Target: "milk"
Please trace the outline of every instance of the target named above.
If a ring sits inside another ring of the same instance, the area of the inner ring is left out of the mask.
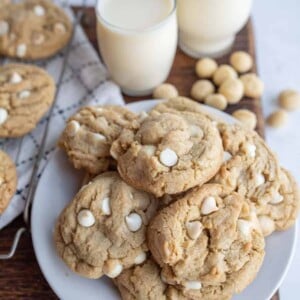
[[[230,49],[236,34],[246,23],[250,13],[252,4],[252,0],[177,0],[178,9],[177,10],[179,26],[180,38],[179,44],[182,50],[191,56],[195,57],[208,56],[214,57],[223,55],[225,53]]]
[[[114,81],[120,85],[123,91],[127,94],[135,96],[149,94],[158,85],[166,80],[173,62],[176,50],[177,40],[177,26],[175,0],[99,0],[97,7],[97,31],[99,48],[105,63]]]

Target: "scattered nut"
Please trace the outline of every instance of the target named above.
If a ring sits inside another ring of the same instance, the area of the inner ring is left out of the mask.
[[[300,108],[300,93],[294,90],[289,89],[281,92],[279,96],[279,105],[284,109],[291,111],[295,110],[299,108]]]
[[[229,104],[233,104],[237,103],[242,99],[244,92],[244,88],[243,84],[240,79],[234,78],[236,79],[228,79],[224,82],[221,85],[219,89],[219,93],[225,96]]]
[[[238,77],[237,74],[237,72],[229,65],[220,65],[213,75],[213,79],[214,83],[218,86],[222,84],[225,80],[230,79],[234,79]]]
[[[244,95],[251,98],[258,98],[262,96],[264,88],[264,85],[260,78],[255,74],[253,73],[247,73],[249,74],[242,75],[240,78],[244,86]]]
[[[234,111],[232,115],[234,117],[240,121],[246,128],[254,130],[257,124],[257,118],[255,114],[249,110],[247,109],[239,109],[235,111]]]
[[[270,114],[270,115],[267,119],[267,121],[268,125],[272,127],[277,128],[281,127],[287,123],[288,117],[288,113],[284,110],[280,109]]]
[[[230,57],[230,63],[237,72],[242,73],[248,72],[252,67],[253,65],[253,60],[251,56],[247,53],[243,51],[237,51],[233,53],[232,53]]]
[[[225,110],[227,106],[227,101],[224,95],[220,94],[212,94],[207,97],[206,97],[204,102],[208,105],[216,108],[220,110]]]
[[[178,92],[177,88],[173,85],[168,83],[164,83],[158,86],[157,86],[153,92],[153,97],[157,99],[165,99],[169,100],[170,99],[178,96]]]
[[[199,62],[196,63],[195,70],[196,74],[201,78],[211,78],[217,69],[218,67],[217,63],[214,59],[208,58],[203,58],[197,61]]]
[[[207,80],[197,80],[193,85],[191,91],[191,95],[195,100],[202,101],[208,96],[214,93],[215,92],[215,88],[211,81]]]

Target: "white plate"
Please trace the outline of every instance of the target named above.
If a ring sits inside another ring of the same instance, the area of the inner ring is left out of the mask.
[[[34,248],[39,264],[44,275],[51,287],[60,299],[69,300],[91,300],[95,299],[100,300],[105,300],[120,299],[118,292],[107,278],[103,278],[100,280],[92,280],[83,278],[71,272],[57,255],[53,243],[53,230],[56,219],[62,210],[78,191],[83,174],[75,170],[70,164],[62,151],[57,150],[49,162],[39,182],[32,208],[32,235]],[[262,267],[255,281],[245,290],[241,294],[234,296],[233,300],[268,300],[279,287],[288,269],[294,252],[296,237],[296,225],[287,231],[283,232],[278,232],[267,238],[266,247],[266,256]],[[136,112],[147,111],[155,105],[158,101],[142,101],[127,105],[127,107]],[[208,111],[222,118],[229,123],[234,123],[235,121],[231,116],[217,110],[207,107]]]

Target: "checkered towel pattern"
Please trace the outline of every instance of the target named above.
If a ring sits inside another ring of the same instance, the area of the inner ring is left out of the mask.
[[[77,111],[82,105],[107,104],[124,104],[123,99],[118,86],[108,80],[108,74],[99,57],[80,26],[77,26],[72,42],[66,68],[50,124],[50,130],[46,144],[46,151],[40,166],[39,176],[56,146],[57,140],[65,125],[66,119]],[[18,174],[18,183],[17,192],[6,211],[0,217],[0,229],[7,225],[23,211],[28,189],[28,185],[34,162],[39,149],[46,122],[48,117],[46,116],[37,126],[37,128],[22,139],[14,139],[0,140],[0,148],[8,152],[13,159],[19,158],[16,162]],[[57,82],[60,74],[63,63],[65,50],[50,59],[35,64],[47,70]],[[2,59],[1,64],[11,62],[11,60],[6,60]],[[68,14],[73,18],[71,11],[66,9]],[[21,151],[18,156],[18,149],[21,145]]]

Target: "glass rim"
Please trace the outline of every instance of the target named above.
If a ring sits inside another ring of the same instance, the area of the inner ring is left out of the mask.
[[[106,20],[100,13],[98,7],[99,2],[103,0],[97,0],[96,5],[96,13],[97,21],[100,21],[107,26],[113,29],[118,31],[122,31],[128,33],[137,34],[145,32],[149,32],[155,30],[160,27],[170,19],[172,15],[176,12],[177,4],[177,0],[172,0],[173,4],[173,6],[171,10],[165,18],[156,24],[143,29],[129,29],[116,25],[113,24]]]

